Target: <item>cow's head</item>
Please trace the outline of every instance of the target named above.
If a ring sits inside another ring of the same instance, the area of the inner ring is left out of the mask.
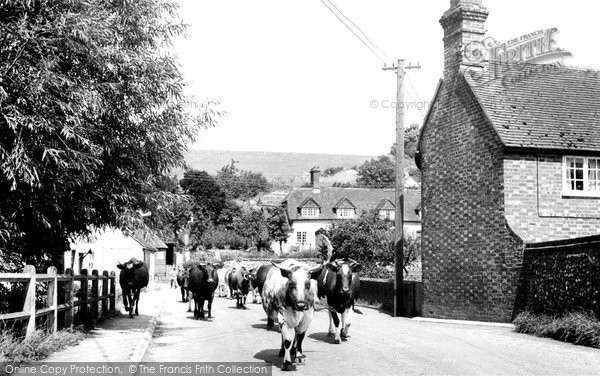
[[[362,269],[362,265],[355,261],[351,259],[347,259],[343,260],[336,260],[325,265],[330,270],[336,273],[336,290],[335,292],[344,296],[350,296],[352,289],[353,273],[358,272]]]
[[[254,269],[249,270],[247,274],[246,275],[246,279],[248,280],[249,284],[249,288],[251,289],[255,288],[256,282],[256,275],[258,268],[254,268]]]
[[[125,263],[120,263],[122,262],[118,261],[117,268],[121,269],[122,270],[132,270],[135,268],[140,268],[144,263],[134,258],[131,259]]]
[[[223,264],[219,263],[208,263],[206,264],[199,264],[199,267],[205,271],[204,276],[204,282],[211,284],[217,285],[218,283],[218,277],[217,270],[221,268],[222,268]]]
[[[239,285],[239,288],[242,294],[247,294],[251,287],[251,272],[246,269],[245,267],[241,267],[239,271],[240,280],[238,281]]]
[[[320,274],[321,268],[320,266],[309,270],[306,268],[299,266],[293,266],[289,269],[285,268],[273,263],[275,267],[279,268],[282,276],[288,279],[286,288],[285,305],[296,311],[301,311],[306,310],[314,306],[315,289],[313,285],[312,279],[316,280]]]

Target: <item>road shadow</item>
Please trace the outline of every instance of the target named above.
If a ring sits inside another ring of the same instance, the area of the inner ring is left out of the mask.
[[[123,330],[145,330],[147,326],[149,321],[152,320],[153,316],[141,314],[130,319],[128,314],[118,313],[113,317],[108,319],[96,325],[96,329]]]
[[[271,329],[267,328],[267,324],[266,323],[264,324],[252,324],[251,327],[255,329],[259,329],[273,331],[278,331],[278,326],[274,325]]]
[[[313,339],[327,343],[334,344],[334,338],[333,336],[329,337],[327,332],[318,332],[316,333],[312,333],[308,335],[308,337]],[[341,338],[342,342],[346,342],[350,336],[346,336],[348,337],[343,337]]]
[[[241,307],[231,306],[227,307],[230,309],[243,310],[249,310],[249,308],[245,306]]]
[[[270,364],[274,367],[281,369],[283,362],[283,358],[278,356],[279,352],[279,348],[275,349],[269,349],[263,350],[255,354],[254,357],[256,359],[262,360],[269,364]],[[294,369],[292,370],[296,370],[295,365],[293,365]]]
[[[316,340],[328,343],[332,343],[333,345],[333,337],[328,337],[328,333],[326,332],[315,332],[317,333],[312,333],[308,335],[308,337]]]
[[[203,318],[195,318],[193,314],[191,316],[187,316],[186,319],[196,321],[201,321],[212,322],[216,317],[213,315],[212,317],[208,318],[206,316]]]

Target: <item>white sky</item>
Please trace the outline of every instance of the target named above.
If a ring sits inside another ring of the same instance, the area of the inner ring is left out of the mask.
[[[217,128],[202,132],[192,149],[379,155],[387,153],[395,139],[395,108],[381,108],[383,101],[394,101],[396,97],[396,78],[391,71],[381,71],[382,63],[318,0],[181,0],[180,17],[189,25],[188,38],[179,42],[176,47],[184,76],[189,84],[188,93],[198,98],[216,98],[228,115]],[[409,71],[405,101],[412,101],[421,111],[412,108],[407,111],[407,125],[413,122],[421,123],[443,69],[443,32],[438,20],[449,7],[451,0],[400,1],[396,0],[333,0],[339,9],[364,31],[373,42],[391,58],[421,63],[422,69]],[[504,41],[541,29],[557,27],[560,31],[556,38],[559,47],[571,51],[574,57],[565,62],[569,65],[600,68],[600,49],[597,45],[598,2],[588,0],[554,1],[540,0],[483,0],[490,13],[486,24],[489,36]],[[378,101],[378,108],[371,108],[371,101]]]

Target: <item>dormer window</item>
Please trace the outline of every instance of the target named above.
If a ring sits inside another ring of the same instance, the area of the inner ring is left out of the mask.
[[[339,218],[342,218],[347,219],[356,217],[355,216],[355,209],[343,208],[341,208],[336,210],[338,219]]]
[[[585,157],[565,156],[563,159],[563,195],[569,196],[600,196],[600,158],[592,157]]]
[[[319,210],[318,208],[310,207],[305,207],[301,209],[301,216],[304,217],[315,218],[319,216]]]
[[[388,220],[395,220],[395,210],[393,209],[383,209],[379,211],[379,215],[381,219]]]

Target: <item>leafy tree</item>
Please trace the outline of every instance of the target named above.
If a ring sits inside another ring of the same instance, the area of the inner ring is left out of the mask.
[[[336,222],[327,232],[334,249],[332,259],[338,259],[348,257],[363,263],[365,273],[374,276],[381,276],[381,269],[394,265],[394,253],[395,235],[392,221],[381,219],[376,211],[366,213],[354,220]],[[404,243],[404,264],[405,270],[411,264],[420,259],[420,240],[405,236]]]
[[[268,247],[269,239],[269,235],[267,227],[267,222],[263,214],[260,210],[250,210],[243,212],[240,217],[234,219],[234,228],[236,233],[240,236],[246,239],[246,248],[253,246],[256,246],[259,251],[264,248]]]
[[[420,126],[416,122],[405,128],[404,137],[404,154],[411,159],[414,159],[415,154],[416,154],[419,136],[420,130]],[[395,141],[390,150],[390,154],[396,156],[396,145]]]
[[[269,236],[271,239],[278,242],[280,247],[280,252],[282,252],[282,243],[287,241],[289,235],[293,230],[289,223],[285,209],[282,207],[277,207],[269,209],[268,210],[267,227]]]
[[[195,210],[196,216],[209,218],[214,223],[217,221],[223,209],[227,204],[226,195],[214,178],[205,171],[189,170],[184,173],[184,178],[179,182],[185,192],[194,198],[196,206]]]
[[[344,170],[344,167],[329,167],[323,171],[323,176],[327,177],[328,176],[332,176]]]
[[[187,142],[194,140],[200,128],[215,125],[221,113],[210,102],[196,107],[199,113],[191,114],[183,108],[183,81],[175,58],[168,53],[172,40],[182,34],[186,28],[177,18],[175,3],[153,0],[142,0],[134,2],[53,0],[49,1],[5,1],[0,8],[0,178],[0,249],[8,249],[28,257],[61,256],[72,235],[85,233],[93,226],[133,226],[140,223],[139,209],[148,206],[145,193],[153,188],[152,182],[172,168],[183,165]]]
[[[226,193],[228,198],[233,199],[238,199],[247,200],[254,197],[260,193],[267,192],[270,188],[270,184],[266,178],[260,173],[238,169],[235,165],[237,161],[232,160],[231,164],[222,167],[222,168],[217,174],[216,180],[220,186],[222,190]]]
[[[358,172],[357,185],[360,187],[385,188],[393,188],[395,183],[395,165],[389,156],[380,156],[376,159],[372,159],[366,162],[358,168]]]
[[[145,222],[150,229],[156,234],[164,238],[173,238],[178,239],[185,233],[189,233],[191,223],[194,217],[195,200],[192,196],[183,194],[182,190],[176,177],[168,177],[164,176],[159,178],[155,183],[153,189],[146,193],[146,213],[140,211],[143,216],[147,216]]]

